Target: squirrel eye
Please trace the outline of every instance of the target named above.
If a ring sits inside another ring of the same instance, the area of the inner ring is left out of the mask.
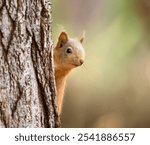
[[[71,48],[67,48],[66,52],[68,53],[72,53],[72,49]]]

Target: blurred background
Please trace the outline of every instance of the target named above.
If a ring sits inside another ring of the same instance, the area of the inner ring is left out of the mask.
[[[62,25],[71,37],[80,37],[83,31],[86,30],[86,37],[83,45],[84,45],[86,53],[86,60],[84,66],[75,69],[71,74],[68,80],[65,94],[63,112],[61,120],[62,120],[62,127],[134,127],[150,127],[150,46],[149,34],[150,28],[150,0],[60,0],[52,0],[53,26],[53,39],[55,43],[60,32]]]

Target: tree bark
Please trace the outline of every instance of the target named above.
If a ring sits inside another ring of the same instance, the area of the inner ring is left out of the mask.
[[[0,3],[0,127],[59,127],[60,123],[57,111],[56,102],[56,96],[54,76],[53,63],[52,45],[51,30],[51,4],[50,0],[1,0]]]

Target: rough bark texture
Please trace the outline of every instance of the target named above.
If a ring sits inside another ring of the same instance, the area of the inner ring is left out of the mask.
[[[1,0],[0,3],[0,127],[59,127],[59,119],[56,107],[55,95],[56,97],[55,89],[55,85],[53,69],[52,49],[51,30],[51,4],[50,0]]]

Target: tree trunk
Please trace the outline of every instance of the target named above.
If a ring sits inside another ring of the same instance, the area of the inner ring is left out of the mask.
[[[55,100],[56,96],[53,66],[52,50],[51,27],[51,4],[50,0],[1,0],[0,3],[0,127],[59,127],[59,119]]]

